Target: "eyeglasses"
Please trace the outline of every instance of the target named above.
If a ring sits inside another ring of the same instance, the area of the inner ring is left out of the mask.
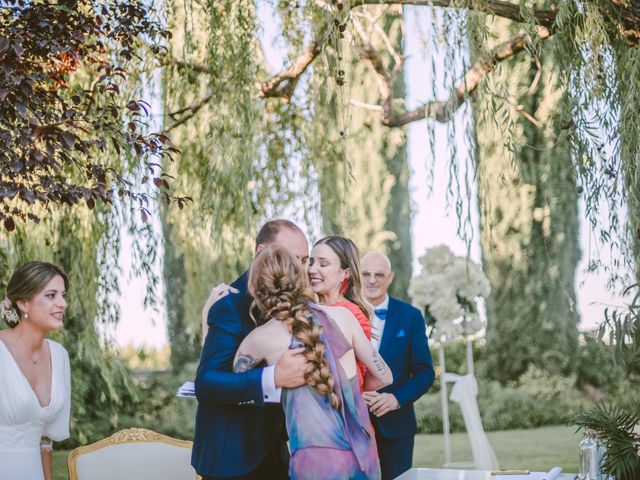
[[[383,280],[387,275],[387,273],[379,272],[370,272],[364,271],[366,272],[362,272],[362,277],[366,279],[374,278],[377,280]]]

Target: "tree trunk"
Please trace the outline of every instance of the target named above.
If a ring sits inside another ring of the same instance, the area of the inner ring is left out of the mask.
[[[490,375],[502,382],[518,379],[531,365],[551,373],[570,374],[575,368],[579,317],[575,306],[575,272],[580,256],[578,229],[578,198],[568,141],[561,127],[560,101],[564,92],[554,66],[553,39],[541,46],[539,58],[508,60],[498,67],[487,89],[479,91],[474,104],[477,144],[478,186],[483,267],[491,283],[492,293],[487,305],[487,345]],[[492,20],[501,30],[505,38],[516,31],[506,20]],[[510,122],[516,127],[512,137],[506,132]],[[497,91],[494,86],[504,82],[504,90]]]

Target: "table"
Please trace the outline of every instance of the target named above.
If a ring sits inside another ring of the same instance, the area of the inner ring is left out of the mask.
[[[508,476],[504,475],[498,476],[493,476],[490,471],[476,470],[434,469],[436,468],[412,468],[395,479],[398,480],[491,480],[512,478],[520,480],[524,477],[529,477],[533,480],[538,476],[533,474],[540,474],[544,472],[531,472],[532,474],[526,476],[520,475]],[[576,474],[568,473],[562,473],[554,480],[574,480]]]

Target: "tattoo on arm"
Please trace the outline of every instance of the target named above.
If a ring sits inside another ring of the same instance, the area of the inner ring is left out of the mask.
[[[236,373],[240,373],[245,372],[252,369],[257,363],[255,359],[251,355],[247,354],[240,353],[233,367],[233,371]]]
[[[383,375],[386,374],[388,368],[386,363],[382,357],[380,356],[378,352],[374,350],[372,353],[374,366],[376,367],[377,372]]]

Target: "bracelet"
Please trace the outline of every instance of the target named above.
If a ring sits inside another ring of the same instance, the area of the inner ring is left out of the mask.
[[[40,450],[42,451],[51,452],[53,449],[53,441],[48,437],[42,436],[40,442]]]

